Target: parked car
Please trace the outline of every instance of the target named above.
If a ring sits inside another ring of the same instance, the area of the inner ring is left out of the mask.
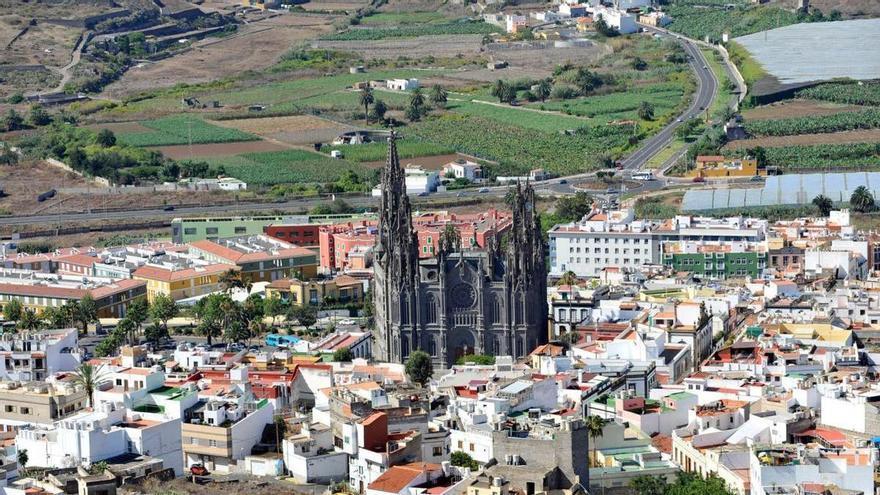
[[[175,209],[176,208],[172,205],[168,205],[163,208],[164,211],[174,211]]]
[[[563,179],[559,181],[559,184],[566,184],[569,182],[565,179]]]
[[[763,177],[759,176],[755,175],[757,176],[753,176],[750,180],[753,182],[760,182],[764,180]]]
[[[201,464],[194,464],[190,467],[190,471],[192,475],[199,476],[205,476],[209,474],[208,470]]]
[[[703,183],[706,181],[704,177],[695,177],[693,180],[694,183]]]
[[[485,187],[481,188],[480,188],[478,192],[481,193],[488,193],[490,191],[489,188]]]

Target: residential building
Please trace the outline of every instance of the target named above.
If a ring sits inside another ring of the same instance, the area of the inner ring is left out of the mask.
[[[737,242],[725,243],[707,243],[692,241],[664,243],[663,248],[663,263],[678,272],[687,272],[710,279],[741,278],[747,277],[756,278],[760,276],[766,268],[766,245],[762,243]]]
[[[812,492],[811,485],[833,485],[840,489],[866,494],[874,493],[874,467],[877,461],[876,449],[858,448],[830,449],[810,448],[802,444],[764,445],[755,446],[749,458],[750,486],[750,495],[767,495],[783,493],[797,493]]]
[[[389,79],[386,83],[387,88],[391,90],[402,91],[409,91],[414,89],[420,87],[419,79],[411,78],[409,79]]]
[[[7,333],[0,334],[0,352],[3,358],[1,362],[3,366],[0,370],[0,377],[4,380],[19,382],[41,381],[46,380],[55,373],[75,370],[82,361],[82,355],[78,343],[78,330],[74,328],[67,328],[35,332]]]
[[[146,293],[148,300],[152,303],[160,293],[178,301],[206,295],[221,289],[220,276],[228,271],[237,269],[236,265],[224,263],[212,263],[181,256],[170,256],[166,255],[136,269],[132,275],[134,279],[146,283]]]
[[[300,246],[314,245],[307,234],[313,231],[309,226],[317,226],[347,220],[361,215],[286,215],[283,216],[223,217],[198,217],[176,218],[172,220],[172,229],[171,233],[173,242],[181,244],[199,240],[213,240],[230,237],[266,234]],[[287,234],[275,236],[267,230],[269,226],[286,226]],[[297,225],[300,229],[301,236],[291,235],[290,231],[297,232]]]
[[[766,170],[758,169],[757,159],[751,157],[731,159],[723,156],[710,156],[700,155],[695,158],[695,168],[690,172],[690,176],[706,178],[747,177],[761,175],[766,175]]]
[[[318,258],[316,252],[264,235],[223,238],[216,240],[203,240],[191,242],[189,251],[190,255],[206,260],[210,263],[232,265],[251,282],[269,282],[293,276],[304,278],[311,278],[317,275]]]
[[[316,306],[340,304],[363,304],[365,295],[364,282],[347,275],[339,275],[333,278],[323,279],[300,280],[292,278],[288,279],[275,280],[266,286],[266,297],[277,297],[289,304],[299,306]]]
[[[332,435],[329,426],[318,423],[306,424],[298,424],[294,433],[283,440],[284,465],[297,482],[327,484],[347,479],[348,475],[349,458],[347,453],[334,448]]]
[[[124,317],[130,304],[146,296],[147,288],[144,282],[133,280],[115,280],[103,278],[43,273],[26,270],[8,269],[0,269],[0,304],[14,299],[18,300],[25,308],[32,309],[39,313],[48,307],[57,308],[69,302],[78,302],[88,295],[94,299],[98,308],[98,316],[104,318],[119,318]]]
[[[478,163],[463,159],[459,159],[448,163],[443,167],[442,172],[443,177],[447,177],[451,176],[458,179],[465,179],[473,183],[479,183],[484,181],[482,166]]]
[[[77,413],[81,411],[86,406],[88,398],[84,389],[67,380],[40,381],[27,382],[11,381],[0,381],[0,424],[6,432],[19,426],[32,423],[49,424]]]

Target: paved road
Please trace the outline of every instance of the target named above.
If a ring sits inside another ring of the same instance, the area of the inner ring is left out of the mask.
[[[226,214],[239,214],[253,211],[282,210],[306,210],[316,205],[327,201],[327,197],[296,200],[279,203],[244,203],[231,205],[179,207],[169,211],[162,208],[152,208],[107,212],[50,214],[0,217],[0,225],[23,225],[112,220],[123,220],[141,218],[170,218],[191,215]],[[697,76],[698,85],[696,96],[687,110],[677,119],[669,124],[657,134],[645,140],[640,148],[622,160],[625,170],[637,170],[671,142],[676,128],[686,120],[699,117],[702,111],[710,106],[715,96],[718,82],[699,49],[689,40],[681,38],[681,43],[691,59],[690,63]],[[552,194],[572,194],[576,191],[571,184],[596,176],[594,172],[541,181],[535,184],[537,191]],[[508,186],[497,186],[489,188],[474,189],[432,194],[430,200],[476,197],[500,197],[506,194]],[[346,196],[345,201],[355,207],[374,206],[378,199],[367,196],[359,197]],[[665,179],[643,182],[639,188],[629,190],[648,191],[660,189],[666,186]],[[647,26],[649,32],[670,36]]]

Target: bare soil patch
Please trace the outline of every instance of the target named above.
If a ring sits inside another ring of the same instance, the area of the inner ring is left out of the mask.
[[[13,167],[0,167],[0,182],[7,196],[0,198],[0,207],[5,213],[24,214],[36,213],[41,211],[54,212],[59,211],[52,208],[61,201],[58,196],[42,203],[37,201],[37,196],[42,193],[54,188],[67,187],[86,187],[89,183],[80,176],[42,162],[27,161],[20,163]]]
[[[438,57],[453,57],[459,55],[471,55],[478,54],[482,45],[482,35],[439,35],[405,39],[398,39],[355,41],[341,41],[319,40],[312,43],[312,48],[337,50],[357,53],[368,59],[396,59],[400,56],[415,57],[433,56]]]
[[[314,0],[300,5],[305,11],[353,11],[369,5],[369,0],[351,1],[335,1]]]
[[[749,109],[743,112],[743,117],[747,120],[770,120],[788,118],[829,115],[844,112],[850,112],[864,110],[863,107],[852,105],[843,105],[825,102],[810,100],[788,100],[781,102]]]
[[[186,159],[202,157],[210,157],[235,155],[243,153],[277,151],[288,149],[287,147],[266,141],[249,141],[247,142],[217,143],[211,144],[178,145],[170,146],[148,147],[147,149],[159,151],[165,156],[174,159]]]
[[[776,136],[757,138],[731,142],[725,145],[724,149],[753,148],[757,146],[768,147],[801,146],[809,145],[830,144],[865,143],[880,142],[880,129],[870,129],[835,133],[813,134],[806,134],[791,136]]]
[[[207,38],[194,44],[192,49],[176,56],[129,70],[122,78],[105,89],[105,94],[114,98],[180,83],[201,83],[223,78],[248,70],[261,70],[272,65],[297,42],[312,39],[321,34],[330,31],[332,18],[327,16],[306,15],[300,16],[286,14],[241,26],[237,34],[222,39]]]
[[[241,131],[258,135],[268,135],[278,133],[279,131],[288,132],[308,131],[331,128],[338,129],[346,126],[318,117],[309,115],[293,115],[288,116],[212,121],[213,124],[220,126],[237,129]]]
[[[26,33],[15,40],[9,48],[3,50],[3,59],[5,63],[14,64],[39,64],[54,67],[62,67],[70,62],[71,54],[81,31],[80,29],[38,22],[35,26],[31,26]],[[13,38],[24,25],[15,23],[17,16],[3,16],[0,23],[4,27],[0,29],[0,35],[3,39],[3,48]]]

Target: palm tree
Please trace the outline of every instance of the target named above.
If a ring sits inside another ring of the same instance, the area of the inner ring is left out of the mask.
[[[557,282],[557,286],[568,285],[575,285],[578,281],[577,275],[572,271],[566,271],[560,278]]]
[[[853,193],[851,196],[850,201],[851,206],[858,212],[867,212],[873,210],[875,206],[875,201],[873,196],[866,186],[859,186]]]
[[[499,98],[499,102],[504,102],[504,97],[506,93],[507,84],[503,80],[499,79],[494,84],[491,91],[492,96]]]
[[[431,90],[430,97],[431,101],[436,107],[441,108],[445,107],[448,100],[448,94],[446,90],[439,84],[435,84]]]
[[[425,102],[425,98],[421,88],[417,87],[412,91],[410,98],[410,106],[420,109],[424,106]]]
[[[364,106],[365,121],[369,121],[369,105],[374,102],[374,97],[372,89],[369,85],[369,83],[365,83],[360,93],[360,104]]]
[[[18,464],[22,471],[24,471],[27,465],[29,458],[27,449],[19,449],[17,455],[17,460]]]
[[[590,415],[587,419],[585,424],[592,444],[593,455],[592,456],[592,462],[596,463],[596,440],[602,437],[605,423],[604,419],[596,415]]]
[[[36,311],[30,308],[25,308],[17,324],[17,328],[21,330],[33,331],[39,329],[42,324],[42,320],[36,313]]]
[[[105,382],[106,374],[103,365],[97,366],[87,363],[82,363],[74,372],[73,384],[82,386],[87,395],[89,408],[93,406],[93,396],[95,389]]]
[[[544,79],[539,82],[536,93],[540,100],[543,102],[550,96],[552,89],[551,83],[548,79]]]
[[[219,282],[222,287],[224,292],[228,293],[235,289],[245,289],[249,292],[252,285],[249,279],[243,275],[239,270],[231,269],[222,274],[219,278]]]
[[[820,213],[822,217],[827,217],[830,213],[833,207],[833,203],[830,198],[822,194],[821,194],[812,199],[812,204],[816,206]]]

